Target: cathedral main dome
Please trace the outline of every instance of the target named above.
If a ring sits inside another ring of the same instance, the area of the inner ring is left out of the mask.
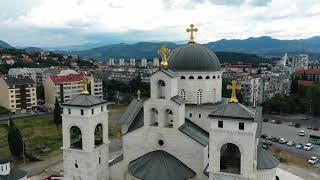
[[[193,42],[190,42],[186,44],[177,48],[169,55],[168,59],[169,69],[173,70],[174,71],[219,71],[220,69],[220,63],[218,57],[210,50],[206,47],[197,43]]]

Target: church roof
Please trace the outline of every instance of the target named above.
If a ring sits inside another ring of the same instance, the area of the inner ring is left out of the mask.
[[[197,174],[196,173],[175,157],[168,153],[160,150],[161,151],[154,151],[146,154],[129,163],[128,170],[130,174],[137,178],[145,180],[166,180],[189,179],[193,177]]]
[[[182,105],[182,104],[186,103],[186,100],[185,100],[178,95],[175,96],[170,99],[172,100],[178,104],[178,105]]]
[[[174,71],[219,71],[220,69],[220,63],[218,57],[214,54],[212,50],[209,49],[203,45],[194,42],[190,42],[177,48],[169,55],[168,60],[169,69],[173,70]]]
[[[13,166],[10,170],[10,174],[6,175],[0,175],[0,179],[3,180],[17,180],[22,178],[26,176],[27,174],[27,172],[14,167]]]
[[[210,114],[209,115],[210,117],[214,117],[231,118],[239,118],[249,120],[254,120],[255,115],[255,111],[239,103],[232,103],[226,102],[228,103],[223,104],[220,106]]]
[[[160,68],[158,70],[153,73],[154,74],[158,72],[159,71],[160,71],[166,74],[172,78],[178,77],[178,75],[176,75],[173,71],[169,69],[167,70]]]
[[[127,111],[122,115],[120,119],[120,123],[122,124],[122,133],[125,134],[134,130],[138,128],[143,126],[144,122],[143,119],[144,115],[143,110],[143,101],[141,100],[137,101],[139,100],[134,99],[130,104],[128,107]]]
[[[91,95],[87,95],[81,94],[74,98],[64,103],[63,105],[72,106],[89,107],[90,107],[101,104],[107,103],[107,101],[96,97]]]
[[[258,147],[257,154],[257,168],[258,170],[267,169],[271,169],[277,167],[279,165],[279,161],[269,153],[265,150],[259,145]]]
[[[204,146],[208,145],[209,141],[209,133],[198,126],[191,121],[187,119],[185,119],[185,123],[180,127],[179,126],[179,130],[191,138],[199,143]]]

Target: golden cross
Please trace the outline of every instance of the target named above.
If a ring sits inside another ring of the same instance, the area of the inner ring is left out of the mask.
[[[168,66],[167,57],[170,53],[170,49],[164,46],[163,46],[158,50],[158,54],[162,57],[162,61],[161,62],[160,67],[164,69],[167,69]]]
[[[137,92],[137,100],[140,100],[141,92],[139,89]]]
[[[88,95],[89,93],[87,88],[88,82],[89,82],[87,78],[84,77],[80,82],[82,85],[82,90],[81,94]]]
[[[194,42],[194,32],[198,32],[198,28],[193,28],[196,27],[192,24],[191,23],[190,28],[188,28],[185,30],[189,33],[190,32],[191,33],[190,36],[189,42]]]
[[[232,85],[227,85],[227,90],[231,90],[230,89],[232,90],[231,97],[229,101],[229,102],[233,103],[237,103],[239,102],[237,98],[236,91],[236,90],[240,90],[241,88],[241,86],[239,85],[237,85],[237,81],[236,80],[232,80]]]

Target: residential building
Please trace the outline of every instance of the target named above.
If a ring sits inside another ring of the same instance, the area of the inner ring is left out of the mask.
[[[33,107],[37,106],[36,84],[35,83],[30,77],[16,76],[18,77],[11,76],[7,75],[9,76],[1,76],[0,79],[0,105],[8,109],[12,112],[17,113],[24,113],[30,111]]]
[[[232,73],[251,73],[252,71],[252,67],[253,69],[252,65],[248,64],[227,64],[226,67],[226,71]]]
[[[92,95],[100,99],[103,99],[103,86],[102,81],[103,80],[99,79],[93,77],[88,78],[90,79],[90,81],[91,91],[90,89],[91,95]]]
[[[47,68],[11,68],[10,70],[9,68],[8,74],[11,76],[22,76],[26,77],[26,76],[31,78],[32,79],[33,79],[37,86],[42,86],[43,84],[43,73],[49,69]]]
[[[300,70],[295,73],[295,76],[300,80],[304,80],[316,82],[320,82],[320,69],[308,69],[306,70]]]

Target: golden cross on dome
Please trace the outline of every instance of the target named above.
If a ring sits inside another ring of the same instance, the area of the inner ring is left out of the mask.
[[[81,94],[88,95],[89,93],[87,87],[89,81],[88,80],[85,76],[80,82],[82,85],[82,90]]]
[[[137,100],[140,100],[141,92],[139,89],[137,92]]]
[[[168,66],[167,57],[170,53],[170,49],[164,46],[163,46],[158,50],[158,54],[162,57],[162,61],[161,62],[160,67],[164,69],[167,69]]]
[[[191,33],[190,36],[189,42],[194,42],[194,32],[198,32],[198,28],[193,28],[196,27],[192,24],[191,23],[190,28],[188,28],[185,30],[189,33],[190,32]]]
[[[236,91],[236,90],[240,90],[241,88],[241,86],[239,85],[237,85],[237,81],[236,80],[232,80],[232,85],[227,85],[227,90],[231,90],[230,89],[232,90],[231,97],[229,101],[231,103],[237,103],[239,102],[237,98]]]

